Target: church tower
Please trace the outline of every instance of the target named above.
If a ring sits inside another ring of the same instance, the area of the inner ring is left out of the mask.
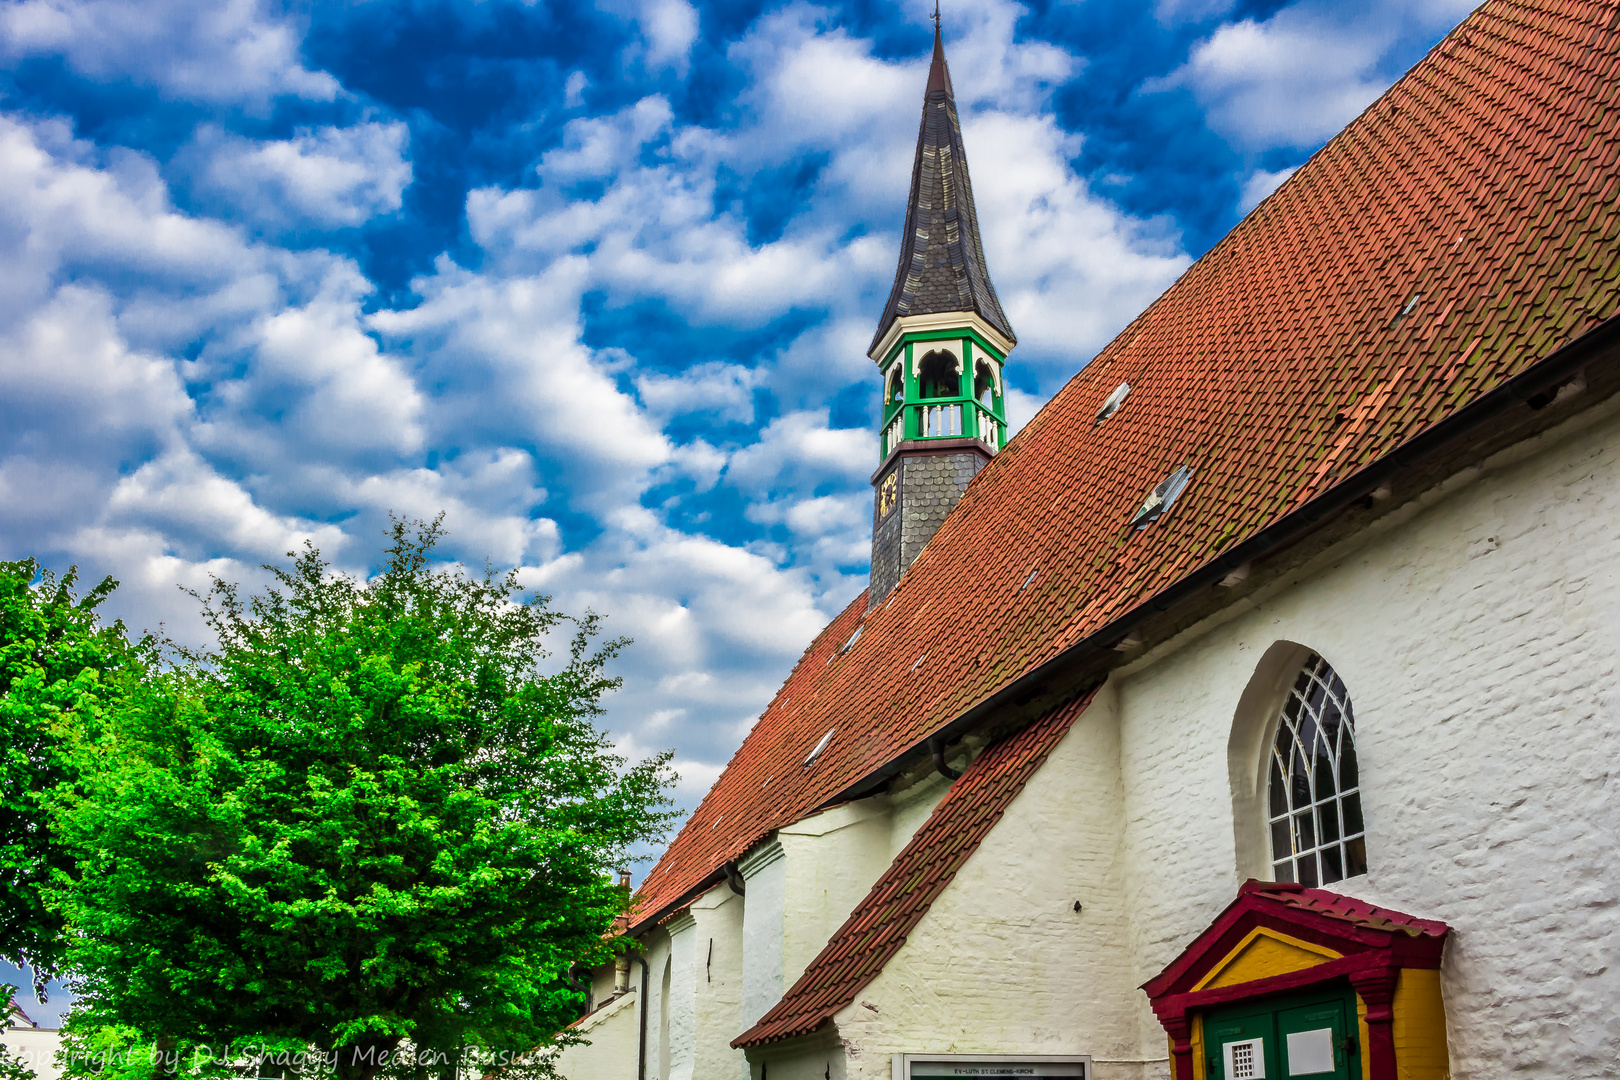
[[[985,261],[956,106],[936,15],[933,56],[926,91],[897,273],[869,354],[882,374],[881,464],[874,476],[875,498],[869,603],[874,606],[887,595],[960,498],[972,477],[1000,450],[1006,439],[1003,367],[1016,339],[991,283]]]

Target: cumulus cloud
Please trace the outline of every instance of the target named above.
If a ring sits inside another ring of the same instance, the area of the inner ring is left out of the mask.
[[[795,480],[812,485],[828,477],[861,478],[875,466],[873,445],[869,430],[862,428],[835,429],[829,426],[828,410],[796,412],[775,419],[761,432],[757,442],[743,448],[733,455],[727,470],[727,482],[749,491],[762,492]]]
[[[65,122],[0,117],[0,390],[31,419],[0,438],[0,495],[19,508],[0,534],[10,551],[48,549],[122,573],[137,622],[198,630],[174,584],[204,585],[210,572],[256,583],[255,565],[308,538],[351,570],[376,554],[388,511],[447,519],[449,557],[519,566],[522,580],[570,611],[596,610],[636,641],[608,719],[625,747],[679,746],[686,795],[695,794],[741,738],[805,644],[864,584],[874,466],[876,373],[865,351],[894,269],[926,64],[927,27],[917,23],[917,54],[898,61],[835,22],[835,12],[798,2],[768,11],[720,47],[737,83],[720,114],[696,113],[669,87],[695,60],[701,18],[687,0],[626,0],[614,9],[637,35],[609,110],[572,113],[523,174],[481,171],[452,255],[414,251],[416,277],[381,294],[361,266],[377,218],[398,212],[414,173],[406,124],[303,67],[293,20],[234,2],[198,26],[134,33],[113,0],[23,0],[3,17],[11,55],[61,53],[75,70],[154,85],[170,96],[223,103],[172,158],[78,139]],[[1083,144],[1054,118],[1051,91],[1083,69],[1083,57],[1016,33],[1021,6],[990,0],[951,23],[949,44],[990,268],[1021,340],[1008,401],[1014,427],[1187,264],[1173,226],[1125,213],[1074,172]],[[321,94],[342,101],[284,139],[243,133],[240,107]],[[585,111],[594,76],[571,70],[553,102]],[[69,23],[108,16],[81,39],[47,27],[50,10]],[[642,313],[681,325],[672,341],[641,332]]]
[[[62,56],[73,69],[92,77],[114,81],[122,79],[157,87],[173,97],[212,102],[230,102],[261,106],[281,95],[328,102],[339,93],[338,82],[327,73],[308,70],[299,57],[302,34],[292,19],[264,11],[257,0],[22,0],[0,7],[0,51],[11,57]]]
[[[654,415],[664,417],[682,416],[700,412],[722,423],[752,423],[755,417],[754,392],[760,380],[754,369],[742,365],[709,360],[672,376],[655,372],[636,376],[635,382],[642,404]]]
[[[324,228],[359,225],[377,215],[399,210],[404,189],[412,180],[412,167],[407,158],[409,135],[405,123],[394,121],[302,130],[290,140],[252,141],[209,126],[199,131],[190,154],[195,163],[195,189],[202,195],[222,203],[244,216],[277,227]]]
[[[1414,31],[1439,33],[1466,15],[1476,5],[1470,0],[1432,0],[1420,4],[1390,3],[1346,7],[1323,0],[1302,0],[1262,20],[1247,18],[1221,26],[1194,46],[1186,63],[1170,75],[1144,86],[1150,92],[1187,87],[1206,109],[1209,126],[1243,148],[1306,147],[1322,142],[1349,122],[1388,86],[1396,72],[1386,71],[1384,61],[1392,45]]]
[[[1293,167],[1276,170],[1256,169],[1244,182],[1239,202],[1239,210],[1244,213],[1253,209],[1274,191],[1297,170]]]

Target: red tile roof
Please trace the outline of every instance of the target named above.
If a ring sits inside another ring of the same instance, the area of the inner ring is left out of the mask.
[[[812,1032],[852,1000],[878,974],[962,866],[1089,703],[1090,692],[986,749],[952,785],[932,814],[779,1003],[731,1045],[738,1046],[762,1044]]]
[[[1163,1020],[1186,1016],[1187,1012],[1267,994],[1300,989],[1323,982],[1388,970],[1393,967],[1434,969],[1440,965],[1449,929],[1444,922],[1418,918],[1336,893],[1293,884],[1250,881],[1240,888],[1238,896],[1159,973],[1142,985],[1156,1014]],[[1339,956],[1300,970],[1279,973],[1236,984],[1199,987],[1261,928],[1272,928],[1298,940],[1332,949]]]
[[[1257,900],[1274,902],[1285,907],[1325,916],[1369,929],[1387,931],[1402,931],[1412,936],[1443,937],[1448,933],[1448,926],[1440,921],[1420,918],[1390,909],[1382,908],[1356,898],[1321,889],[1309,888],[1293,883],[1262,882],[1251,879],[1240,888],[1239,897],[1253,895]]]
[[[637,926],[679,902],[776,828],[803,817],[1013,682],[1169,588],[1615,314],[1620,301],[1620,8],[1615,0],[1490,0],[1210,251],[1076,376],[982,472],[888,600],[868,614],[862,595],[818,637],[638,893]],[[1193,468],[1192,481],[1167,515],[1138,532],[1126,524],[1149,491],[1183,463]],[[1099,405],[1123,381],[1134,389],[1113,418],[1094,424]],[[804,759],[830,729],[834,734],[812,765]],[[845,655],[839,650],[859,625],[864,633]]]

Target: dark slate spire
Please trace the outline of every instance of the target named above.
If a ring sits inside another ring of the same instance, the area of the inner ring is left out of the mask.
[[[913,172],[908,210],[896,277],[873,343],[874,350],[895,320],[904,316],[963,311],[974,311],[1013,342],[1017,341],[991,283],[984,257],[956,106],[939,28],[936,22],[932,64],[929,74]]]

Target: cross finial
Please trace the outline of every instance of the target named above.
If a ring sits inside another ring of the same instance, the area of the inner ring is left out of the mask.
[[[936,0],[936,6],[932,18],[935,23],[936,32],[938,32],[940,28],[940,15],[939,0]]]

